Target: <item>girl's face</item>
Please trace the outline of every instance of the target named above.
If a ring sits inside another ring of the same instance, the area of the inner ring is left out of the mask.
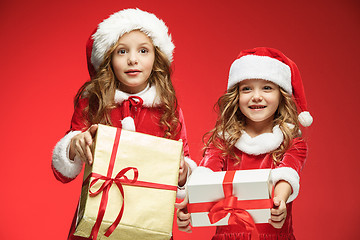
[[[271,127],[273,122],[275,113],[277,110],[280,102],[281,96],[280,89],[278,85],[266,80],[260,79],[247,79],[239,83],[239,107],[241,111],[246,117],[246,124],[268,124],[267,126]]]
[[[155,50],[151,40],[148,36],[139,30],[135,30],[125,34],[119,39],[118,47],[117,47],[112,56],[112,65],[114,73],[116,77],[120,82],[120,90],[129,93],[137,93],[145,89],[147,85],[149,76],[151,74],[155,58]]]

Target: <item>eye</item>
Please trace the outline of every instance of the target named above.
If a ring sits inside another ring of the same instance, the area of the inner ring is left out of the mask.
[[[139,52],[143,54],[150,52],[147,50],[149,49],[144,48],[142,50],[141,48]]]
[[[124,49],[120,49],[116,52],[118,52],[118,54],[122,55],[126,53],[127,51]]]
[[[243,92],[248,92],[252,89],[248,86],[244,86],[240,88],[240,91]]]
[[[274,89],[270,86],[267,85],[262,88],[265,90],[270,90]]]

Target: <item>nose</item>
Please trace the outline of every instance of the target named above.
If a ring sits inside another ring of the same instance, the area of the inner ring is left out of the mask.
[[[255,90],[251,100],[252,100],[252,101],[257,103],[262,101],[263,99],[262,95],[261,95],[260,91]]]
[[[136,54],[132,53],[133,54],[129,54],[128,61],[127,60],[128,65],[136,65],[138,64],[138,60]]]

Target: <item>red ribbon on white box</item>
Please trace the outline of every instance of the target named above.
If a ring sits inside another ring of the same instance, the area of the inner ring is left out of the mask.
[[[226,171],[224,178],[223,183],[224,198],[219,201],[213,202],[191,203],[187,204],[188,213],[209,212],[208,215],[211,225],[226,217],[230,212],[230,216],[228,222],[229,225],[240,224],[244,226],[247,230],[252,232],[252,240],[258,240],[259,238],[258,233],[254,222],[252,216],[245,210],[256,209],[269,209],[273,207],[273,202],[272,198],[268,199],[252,200],[238,200],[237,197],[233,196],[233,182],[234,176],[236,171]]]

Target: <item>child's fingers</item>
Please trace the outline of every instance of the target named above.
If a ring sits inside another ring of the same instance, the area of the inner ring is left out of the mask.
[[[75,155],[79,157],[80,158],[82,162],[86,163],[86,158],[82,150],[81,146],[76,146],[74,150],[75,151]]]
[[[92,165],[93,160],[92,156],[92,152],[91,151],[90,146],[86,146],[86,151],[85,155],[88,163],[90,165]]]
[[[184,172],[184,164],[181,160],[180,162],[179,171],[179,178],[181,178]]]
[[[184,160],[180,162],[179,173],[178,182],[179,186],[183,186],[186,182],[188,170],[188,167]]]
[[[279,222],[285,219],[286,218],[286,214],[284,213],[282,213],[278,215],[273,215],[272,213],[271,218],[272,221]]]
[[[178,218],[177,221],[178,228],[187,228],[190,224],[190,219],[184,220],[182,220]]]
[[[276,208],[272,208],[271,211],[271,215],[272,215],[276,216],[281,214],[285,212],[287,210]]]
[[[189,226],[183,229],[178,229],[181,231],[183,231],[188,233],[192,233],[191,227],[189,224]]]
[[[179,172],[181,175],[184,171],[185,165],[184,154],[182,151],[182,153],[180,161]]]
[[[95,124],[93,125],[87,130],[90,134],[92,138],[94,138],[96,134],[97,128],[98,130],[98,126],[99,125]]]
[[[90,148],[87,144],[83,133],[80,134],[82,135],[77,136],[71,144],[72,144],[72,147],[75,154],[77,156],[81,159],[81,161],[87,164],[90,164],[89,159],[89,155],[90,157],[90,160],[92,160],[92,157]],[[90,150],[90,155],[88,153]]]
[[[287,213],[286,208],[285,206],[285,210],[281,203],[278,209],[272,209],[271,212],[271,219],[269,219],[269,222],[273,227],[278,229],[282,228],[283,225],[286,219]]]
[[[181,231],[187,232],[191,232],[191,228],[190,224],[191,222],[190,215],[191,217],[190,213],[186,213],[182,210],[178,209],[177,212],[177,221],[178,229]]]
[[[282,227],[286,219],[287,213],[286,207],[286,203],[282,200],[280,200],[275,197],[274,200],[274,206],[271,210],[271,217],[269,220],[269,222],[273,227],[278,229]]]
[[[283,224],[284,226],[285,219],[284,219],[281,221],[276,222],[278,221],[272,221],[270,218],[269,220],[269,224],[271,224],[274,228],[278,229],[282,228]]]
[[[182,157],[180,163],[180,168],[179,166],[180,170],[182,170],[184,169],[185,162]]]
[[[89,164],[90,166],[92,163],[92,158],[91,146],[93,142],[93,139],[91,134],[89,133],[91,132],[84,132],[84,136],[82,141],[82,146],[83,150],[86,160]]]
[[[83,133],[83,138],[80,139],[80,141],[84,154],[86,161],[89,165],[91,165],[93,161],[93,158],[91,150],[91,146],[93,143],[93,139],[95,136],[98,126],[97,124],[93,125],[88,129],[88,130]]]
[[[178,209],[183,210],[187,212],[186,207],[188,203],[188,198],[187,195],[183,201],[179,203],[175,203],[175,207]]]
[[[178,208],[177,212],[177,216],[178,220],[183,221],[181,222],[186,222],[190,223],[190,219],[191,215],[190,213],[187,213],[182,210],[179,210]]]
[[[86,145],[90,146],[93,142],[93,138],[90,132],[84,132],[84,140],[86,144]]]
[[[90,164],[90,160],[92,159],[90,147],[89,146],[86,139],[86,133],[84,133],[83,137],[79,139],[79,143],[81,150],[79,150],[80,156],[83,160],[84,158],[84,162]]]
[[[285,210],[286,210],[286,204],[282,200],[277,197],[274,197],[273,200],[273,208],[271,210],[271,214],[279,215],[281,213]]]
[[[281,203],[281,199],[277,198],[279,197],[275,197],[273,198],[273,202],[274,208],[275,208],[279,207]]]
[[[283,201],[275,202],[275,197],[274,199],[274,206],[271,210],[271,215],[275,215],[276,216],[281,214],[286,213],[286,203]]]
[[[179,227],[178,225],[178,228],[179,230],[184,232],[191,233],[192,232],[190,224],[185,227]]]
[[[190,221],[191,214],[187,212],[187,208],[188,200],[187,195],[184,200],[180,203],[175,203],[175,207],[178,209],[177,212],[177,221],[178,229],[181,231],[187,232],[191,232],[191,225],[190,227],[191,219]]]

